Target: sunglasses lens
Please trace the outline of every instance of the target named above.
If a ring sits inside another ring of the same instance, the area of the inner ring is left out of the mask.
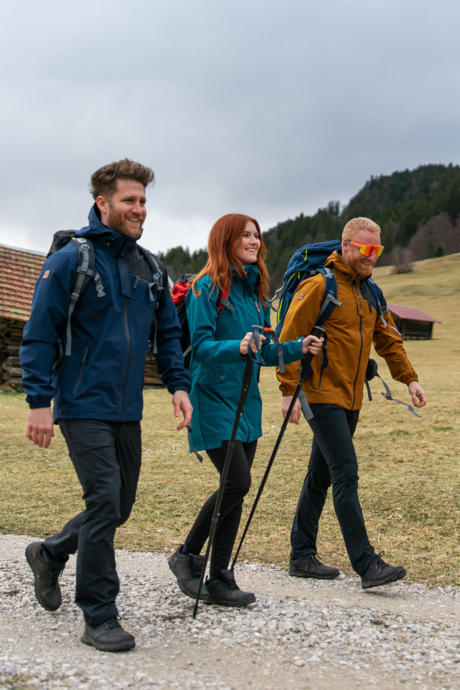
[[[360,248],[360,252],[367,257],[371,256],[374,252],[375,253],[377,258],[380,256],[383,250],[383,247],[379,246],[368,245],[364,245]]]

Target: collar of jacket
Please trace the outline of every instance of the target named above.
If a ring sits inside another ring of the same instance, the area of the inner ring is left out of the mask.
[[[233,278],[234,282],[246,282],[251,289],[254,289],[259,278],[259,271],[258,267],[254,264],[242,265],[246,272],[246,274],[243,278],[236,273],[235,269],[232,267]]]
[[[125,236],[110,228],[102,223],[99,210],[95,203],[90,211],[88,218],[89,222],[89,226],[82,228],[77,234],[78,236],[89,237],[99,247],[114,258],[125,257],[131,253],[136,244],[136,240]]]
[[[344,275],[346,280],[350,282],[351,284],[359,282],[363,279],[356,271],[345,263],[341,255],[334,251],[328,258],[325,263],[325,267],[333,268],[339,271]]]

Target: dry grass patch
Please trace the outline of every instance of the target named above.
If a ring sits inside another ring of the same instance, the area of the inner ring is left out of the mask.
[[[389,562],[405,564],[412,580],[460,585],[460,477],[458,465],[459,428],[460,334],[460,254],[416,263],[414,274],[392,275],[389,268],[376,269],[375,277],[390,302],[419,307],[442,320],[442,325],[435,324],[433,341],[408,341],[405,346],[429,398],[429,405],[422,412],[422,419],[413,418],[404,407],[383,400],[379,379],[371,384],[375,401],[364,403],[355,439],[360,463],[360,495],[371,541],[377,550],[385,550]],[[207,457],[202,466],[187,450],[185,433],[175,433],[170,397],[166,391],[146,391],[143,430],[143,467],[132,519],[117,532],[117,546],[135,550],[170,550],[183,540],[203,501],[217,485],[217,475]],[[49,451],[37,450],[24,436],[27,408],[23,394],[0,395],[0,475],[3,499],[0,508],[0,532],[45,536],[59,530],[66,520],[82,509],[81,492],[59,430]],[[311,434],[305,423],[288,428],[241,557],[285,565],[289,555],[289,532],[308,461]],[[251,504],[281,426],[279,391],[272,370],[263,370],[261,380],[264,402],[263,435],[256,458],[253,484],[244,515]],[[351,572],[330,497],[323,515],[318,542],[319,553],[325,562]],[[405,386],[392,382],[384,362],[379,360],[379,369],[395,396],[410,401]]]

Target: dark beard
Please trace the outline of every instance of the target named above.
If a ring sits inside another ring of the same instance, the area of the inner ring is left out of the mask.
[[[131,231],[125,226],[125,222],[123,214],[120,213],[111,209],[109,203],[109,212],[107,222],[108,227],[122,235],[131,238],[138,239],[142,236],[143,226],[141,225],[139,229],[139,234],[135,236],[129,232]]]

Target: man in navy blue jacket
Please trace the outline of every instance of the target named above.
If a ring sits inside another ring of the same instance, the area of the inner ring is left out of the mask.
[[[95,202],[89,214],[89,226],[75,233],[75,237],[90,240],[95,252],[94,276],[78,300],[68,328],[69,303],[78,267],[78,250],[72,241],[46,260],[36,286],[30,319],[26,325],[20,354],[24,386],[30,408],[27,430],[28,438],[40,447],[48,448],[54,435],[53,424],[58,423],[67,443],[72,461],[83,488],[86,509],[68,522],[57,535],[27,546],[26,556],[35,578],[35,591],[38,601],[47,610],[56,610],[62,604],[58,578],[70,554],[77,552],[76,603],[84,613],[85,627],[82,641],[104,651],[126,650],[135,646],[135,639],[118,624],[115,600],[119,591],[113,542],[116,528],[127,520],[134,502],[141,463],[141,442],[142,392],[145,360],[148,344],[156,341],[158,372],[171,394],[175,417],[185,417],[176,429],[181,430],[190,422],[192,409],[188,396],[191,384],[189,373],[184,367],[180,343],[181,331],[175,308],[169,293],[166,269],[159,263],[164,279],[155,282],[151,264],[135,242],[142,234],[146,211],[145,188],[155,179],[151,169],[126,159],[102,167],[91,176],[91,189]],[[59,364],[55,366],[59,349],[66,351]]]

